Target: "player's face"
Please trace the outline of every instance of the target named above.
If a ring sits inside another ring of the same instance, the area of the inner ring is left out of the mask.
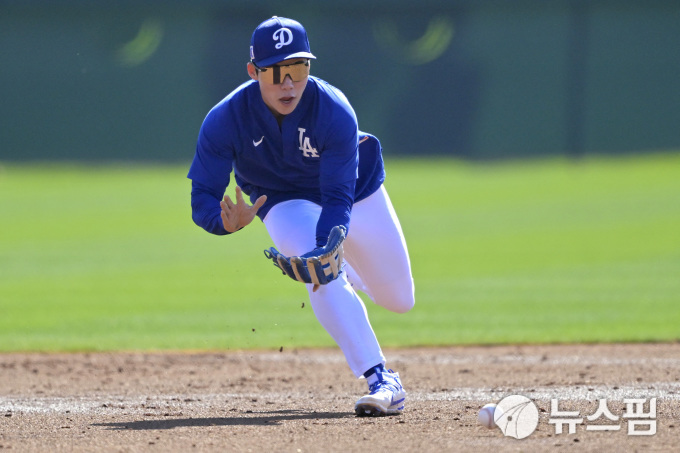
[[[252,63],[248,63],[248,73],[253,80],[258,80],[261,94],[264,102],[276,117],[279,118],[292,113],[297,106],[305,89],[308,79],[308,67],[298,63],[309,62],[305,59],[290,59],[278,63],[277,66],[284,66],[296,64],[293,68],[297,73],[294,78],[300,81],[293,81],[293,77],[287,73],[287,68],[276,69],[276,73],[284,77],[280,83],[270,83],[273,81],[278,81],[273,78],[268,73],[266,78],[263,73],[258,71]],[[274,72],[274,68],[269,67],[266,72],[270,71]],[[304,68],[304,72],[298,70]]]

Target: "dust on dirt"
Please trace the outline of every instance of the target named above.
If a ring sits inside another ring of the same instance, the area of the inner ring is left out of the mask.
[[[367,389],[365,381],[354,379],[338,349],[176,353],[148,353],[0,354],[0,451],[138,452],[157,451],[276,451],[289,452],[390,450],[394,452],[433,451],[674,451],[680,434],[680,343],[646,344],[458,347],[387,349],[388,366],[399,372],[408,394],[405,413],[397,417],[357,418],[352,405]],[[477,412],[485,403],[496,402],[509,395],[522,395],[532,400],[539,412],[538,429],[523,440],[505,436],[499,428],[486,429],[477,422]],[[556,400],[558,411],[572,412],[573,433],[552,414],[551,400]],[[590,421],[604,398],[609,413]],[[651,413],[653,398],[657,405]]]

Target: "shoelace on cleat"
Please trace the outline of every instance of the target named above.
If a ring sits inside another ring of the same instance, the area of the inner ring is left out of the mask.
[[[369,386],[369,390],[370,394],[374,394],[383,387],[384,387],[393,392],[399,391],[399,386],[398,382],[394,379],[389,379],[389,378],[381,381],[377,381],[370,385]]]

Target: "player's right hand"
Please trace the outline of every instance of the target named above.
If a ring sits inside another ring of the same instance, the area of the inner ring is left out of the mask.
[[[235,193],[236,203],[233,202],[228,195],[225,195],[223,201],[220,202],[222,223],[227,232],[232,233],[246,226],[251,223],[260,207],[264,204],[267,198],[265,195],[260,196],[253,205],[249,205],[245,202],[240,186],[235,186]]]

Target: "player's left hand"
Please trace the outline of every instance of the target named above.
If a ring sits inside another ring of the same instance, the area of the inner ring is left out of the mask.
[[[245,202],[240,186],[235,186],[235,193],[236,203],[233,202],[228,195],[225,195],[223,201],[220,202],[222,223],[226,231],[232,233],[246,226],[251,223],[260,207],[264,204],[267,198],[265,195],[260,196],[253,205],[249,205]]]
[[[342,245],[345,239],[346,231],[345,227],[341,225],[332,228],[327,243],[324,247],[319,248],[299,256],[288,257],[280,253],[276,248],[272,247],[264,251],[265,256],[273,261],[274,265],[281,269],[284,274],[297,281],[314,285],[313,291],[317,290],[320,285],[325,285],[336,279],[341,271],[344,252]]]

